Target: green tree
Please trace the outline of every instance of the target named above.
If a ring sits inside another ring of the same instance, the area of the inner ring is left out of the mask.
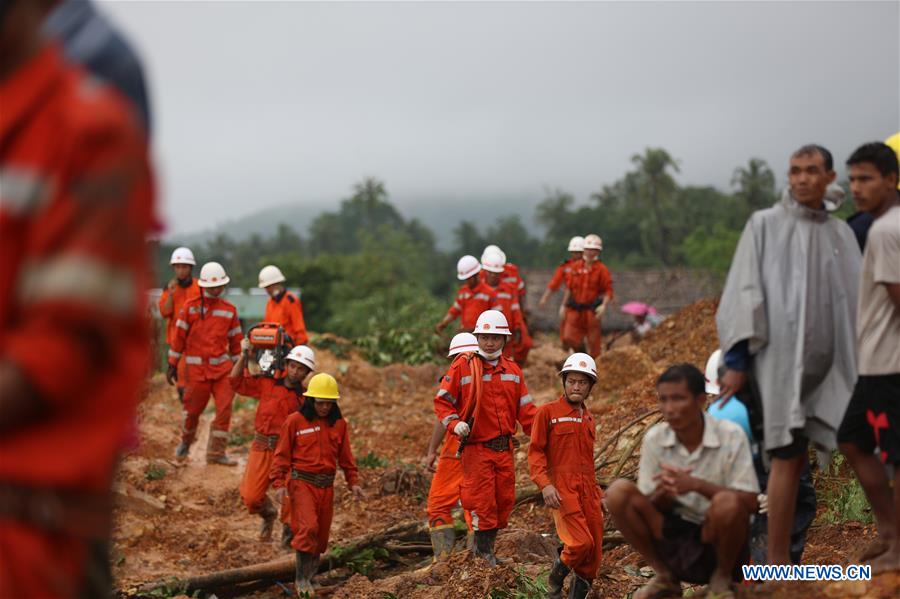
[[[643,154],[634,154],[631,160],[637,170],[626,175],[626,188],[630,200],[635,201],[642,208],[649,218],[642,222],[642,235],[646,248],[658,256],[663,265],[669,266],[675,263],[672,217],[677,216],[672,202],[678,187],[670,171],[679,172],[678,163],[663,148],[647,148]]]
[[[769,207],[776,201],[775,175],[764,160],[757,158],[751,158],[746,166],[735,168],[730,184],[736,189],[736,196],[744,204],[746,211],[745,216],[754,211]]]

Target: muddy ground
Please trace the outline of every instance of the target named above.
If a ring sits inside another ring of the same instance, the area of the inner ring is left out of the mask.
[[[288,555],[279,545],[276,533],[271,542],[257,541],[259,520],[244,510],[237,489],[250,444],[255,402],[239,396],[235,402],[231,455],[241,461],[238,467],[206,466],[204,455],[211,410],[203,416],[199,438],[185,464],[173,461],[181,415],[175,391],[159,375],[151,380],[139,414],[140,444],[124,459],[116,487],[118,501],[112,559],[119,594],[132,596],[141,583],[256,564]],[[340,476],[335,486],[335,515],[331,538],[332,547],[409,519],[425,520],[428,475],[419,465],[434,422],[431,400],[443,368],[439,365],[373,367],[352,353],[318,348],[319,370],[335,374],[342,388],[341,408],[351,428],[351,442],[369,498],[354,501]],[[516,507],[509,528],[498,538],[497,553],[510,561],[492,571],[463,551],[447,562],[430,568],[427,546],[414,543],[385,559],[382,551],[316,578],[322,595],[335,597],[412,598],[504,597],[538,597],[526,577],[545,579],[557,542],[548,510],[532,500]],[[716,343],[713,316],[717,302],[706,299],[669,318],[637,346],[624,338],[600,360],[600,379],[589,406],[599,422],[598,449],[603,464],[598,477],[603,486],[618,476],[634,476],[641,432],[659,417],[655,412],[654,380],[664,366],[677,361],[692,362],[702,369]],[[810,532],[804,563],[844,564],[852,553],[874,536],[871,526],[854,522],[830,523],[821,516]],[[900,577],[886,574],[869,583],[744,585],[741,596],[814,597],[894,597],[900,590]],[[593,597],[626,597],[648,579],[649,569],[626,544],[606,550]],[[553,335],[539,335],[524,373],[531,392],[539,404],[558,398],[557,363],[565,357]],[[520,491],[535,489],[528,478],[524,444],[517,452],[517,480]],[[285,597],[290,584],[252,591],[252,597]],[[844,469],[822,483],[823,488],[838,488],[849,475]]]

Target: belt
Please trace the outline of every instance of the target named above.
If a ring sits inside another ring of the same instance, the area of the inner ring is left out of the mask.
[[[335,474],[314,473],[310,473],[292,469],[291,472],[291,478],[295,480],[301,480],[309,483],[321,488],[327,488],[333,486]]]
[[[566,306],[577,311],[581,311],[594,310],[603,302],[604,296],[599,296],[597,299],[590,303],[584,304],[578,303],[571,299],[566,303]]]
[[[502,435],[482,443],[486,447],[494,451],[503,452],[510,450],[511,435]]]
[[[266,435],[256,432],[254,439],[254,444],[258,445],[265,449],[274,450],[277,445],[279,437],[278,435]]]
[[[111,528],[112,501],[108,494],[58,490],[23,486],[0,481],[0,519],[11,519],[28,524],[48,532],[57,533],[88,539],[108,539]]]

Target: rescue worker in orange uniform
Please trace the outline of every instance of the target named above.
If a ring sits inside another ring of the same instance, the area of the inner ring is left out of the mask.
[[[600,565],[603,534],[602,493],[596,481],[594,462],[594,448],[596,432],[593,416],[585,404],[597,379],[596,364],[592,357],[583,353],[575,353],[567,358],[560,372],[565,392],[558,400],[539,407],[535,417],[528,457],[531,478],[541,491],[546,505],[551,508],[558,536],[563,543],[563,549],[553,565],[548,578],[549,598],[561,599],[564,580],[572,570],[575,574],[570,584],[569,599],[582,599],[587,595]]]
[[[145,290],[151,285],[146,237],[159,229],[154,213],[154,191],[144,131],[124,96],[62,59],[59,47],[40,35],[41,23],[54,3],[35,0],[4,0],[0,5],[0,275],[0,597],[102,597],[112,592],[108,548],[112,512],[111,485],[123,443],[134,418],[140,388],[150,366]]]
[[[275,322],[281,324],[285,331],[291,338],[292,343],[296,345],[305,345],[309,341],[302,309],[302,304],[295,294],[287,290],[284,284],[286,279],[277,266],[269,265],[262,268],[259,274],[259,287],[265,289],[270,297],[266,305],[264,322]]]
[[[497,301],[497,309],[503,312],[509,322],[512,338],[504,348],[504,355],[523,365],[533,344],[527,328],[515,286],[508,282],[503,282],[506,257],[499,248],[491,249],[490,245],[481,258],[481,264],[487,286],[495,290]]]
[[[254,422],[255,434],[242,480],[239,488],[242,499],[250,514],[260,514],[262,521],[259,541],[269,541],[278,512],[267,494],[270,484],[269,474],[279,434],[287,417],[302,406],[305,389],[303,382],[315,368],[315,357],[312,349],[304,345],[295,346],[285,358],[285,368],[282,376],[275,378],[261,375],[253,376],[245,368],[248,362],[251,345],[249,339],[244,338],[241,343],[242,353],[230,372],[231,387],[238,394],[259,399]],[[282,543],[288,543],[292,534],[289,527],[289,508],[286,501],[282,501],[282,520],[284,524]]]
[[[295,583],[298,596],[313,596],[313,588],[311,580],[317,570],[320,556],[327,548],[333,514],[333,485],[337,466],[341,466],[347,484],[356,498],[365,498],[365,494],[359,484],[358,470],[350,446],[347,422],[342,417],[337,401],[340,397],[337,383],[331,375],[320,372],[310,379],[303,406],[287,418],[280,433],[270,475],[274,487],[278,489],[286,487],[291,506],[291,524],[294,534],[291,544],[296,552],[296,566]]]
[[[168,381],[171,385],[177,377],[177,363],[183,356],[186,364],[186,386],[184,406],[185,413],[181,441],[176,450],[176,458],[185,459],[195,438],[200,415],[208,403],[211,394],[214,398],[216,413],[210,429],[206,457],[207,463],[232,466],[237,464],[226,455],[234,393],[229,383],[228,376],[233,362],[239,358],[243,336],[236,308],[221,297],[230,279],[221,264],[209,261],[201,269],[199,284],[202,295],[185,303],[176,322],[176,335],[169,353]]]
[[[423,460],[424,466],[434,472],[427,501],[427,509],[432,547],[435,561],[451,554],[455,541],[455,532],[452,511],[460,502],[460,489],[462,482],[462,471],[460,459],[457,455],[459,444],[458,437],[448,431],[440,421],[436,421],[426,456]],[[472,333],[465,332],[456,334],[450,343],[448,358],[453,358],[461,354],[477,352],[478,342]],[[467,512],[463,513],[468,527],[471,532],[471,515]],[[439,458],[437,452],[443,440],[443,446]],[[436,470],[433,466],[437,460]]]
[[[485,310],[498,308],[496,293],[494,289],[482,281],[479,275],[482,270],[482,266],[474,256],[466,255],[459,259],[457,266],[457,279],[465,282],[459,289],[455,302],[441,321],[435,327],[436,332],[441,333],[448,324],[457,318],[460,318],[460,331],[469,332],[473,330],[478,317]]]
[[[508,261],[505,253],[499,246],[491,244],[485,247],[483,254],[486,252],[498,252],[503,256],[504,268],[503,276],[500,282],[508,285],[515,290],[515,294],[522,308],[524,315],[526,308],[525,302],[527,294],[526,284],[517,265]]]
[[[570,239],[568,246],[570,257],[559,264],[539,301],[539,307],[544,308],[551,295],[557,291],[564,284],[568,284],[569,278],[572,272],[582,260],[584,247],[584,238],[580,236],[575,236]],[[563,340],[564,309],[564,305],[561,305],[560,310],[561,315],[560,320],[560,339]]]
[[[192,275],[192,269],[196,262],[192,251],[186,247],[178,247],[172,253],[170,261],[175,277],[169,281],[166,287],[162,292],[158,304],[160,314],[166,321],[166,342],[171,348],[176,332],[176,323],[178,314],[185,302],[200,296],[200,289],[196,280]],[[179,400],[183,405],[185,382],[185,365],[183,357],[177,364],[177,389]]]
[[[478,352],[453,363],[444,378],[434,400],[435,413],[442,424],[459,438],[463,480],[461,488],[462,507],[470,512],[474,534],[474,552],[493,566],[497,563],[493,550],[498,530],[506,527],[515,502],[515,469],[513,453],[513,440],[518,422],[529,436],[536,410],[518,364],[502,355],[504,345],[511,334],[506,318],[501,311],[488,310],[479,317],[474,334],[478,342]]]
[[[586,352],[595,357],[600,355],[602,347],[601,319],[613,297],[613,285],[612,278],[606,266],[599,261],[599,255],[602,248],[602,241],[599,236],[592,234],[585,237],[583,260],[570,273],[563,301],[565,308],[563,316],[563,346],[578,351],[583,351],[585,338],[587,342]]]

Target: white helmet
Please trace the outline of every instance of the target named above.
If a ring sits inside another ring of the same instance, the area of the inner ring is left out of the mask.
[[[460,280],[466,280],[480,272],[482,268],[478,260],[473,255],[466,255],[458,260],[457,267],[458,274],[457,277]]]
[[[293,348],[285,358],[287,360],[292,360],[307,366],[311,370],[315,370],[316,364],[314,351],[309,347],[305,345],[298,345]]]
[[[178,247],[173,252],[170,259],[170,265],[183,264],[196,265],[196,261],[192,252],[188,247]]]
[[[490,310],[483,311],[478,318],[473,334],[490,334],[511,335],[509,328],[508,322],[504,314],[500,310]]]
[[[229,283],[230,280],[223,266],[217,262],[208,262],[203,265],[201,269],[198,285],[203,288],[210,288],[223,286]]]
[[[705,374],[706,383],[705,388],[706,393],[718,395],[720,392],[720,387],[718,383],[718,372],[721,361],[722,355],[721,349],[718,349],[710,355],[706,365]]]
[[[495,273],[503,273],[506,262],[505,255],[495,246],[488,246],[483,253],[481,259],[481,265],[484,270]]]
[[[448,357],[450,357],[469,351],[476,351],[478,348],[477,340],[473,334],[466,332],[455,334],[450,343]]]
[[[597,377],[597,372],[595,360],[589,355],[585,353],[574,353],[568,357],[559,373],[561,375],[571,372],[578,372],[586,374],[596,383]]]
[[[602,239],[598,235],[594,234],[588,234],[584,239],[584,244],[583,249],[587,250],[588,249],[599,250],[603,250]]]
[[[584,237],[579,236],[575,236],[570,239],[567,251],[572,252],[582,252],[584,249],[585,240]]]
[[[264,288],[274,284],[284,282],[286,279],[278,267],[273,265],[267,265],[260,270],[259,277],[259,287]]]

